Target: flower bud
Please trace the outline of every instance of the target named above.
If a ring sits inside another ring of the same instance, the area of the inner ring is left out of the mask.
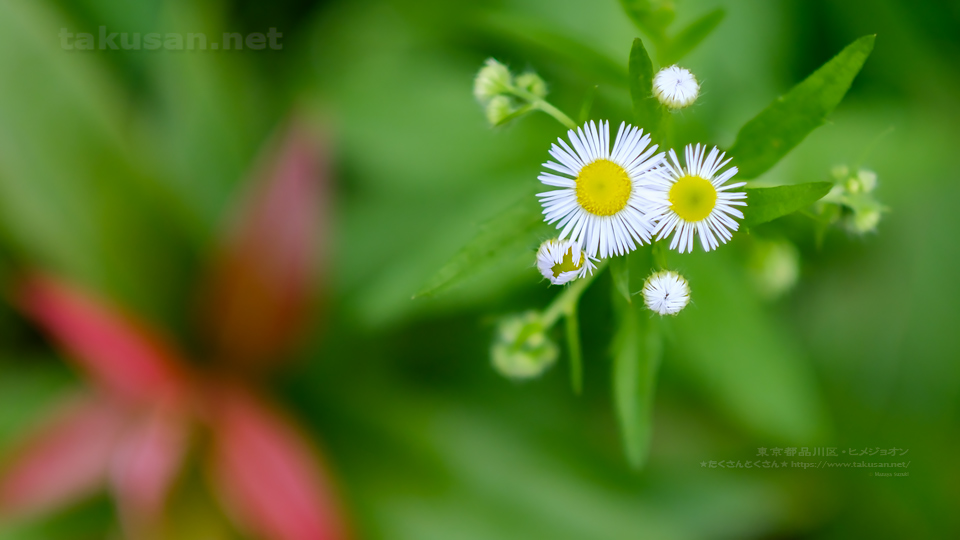
[[[516,77],[515,83],[518,88],[530,93],[539,98],[544,98],[547,94],[547,89],[546,84],[541,77],[532,72],[526,72]]]
[[[513,379],[527,379],[539,376],[556,362],[559,352],[558,346],[546,335],[539,313],[535,312],[528,312],[523,314],[507,316],[500,321],[491,351],[492,364],[501,375]]]
[[[474,96],[482,103],[486,103],[495,97],[507,92],[513,87],[512,76],[507,67],[493,58],[486,59],[485,65],[479,71],[474,82]]]
[[[653,274],[645,281],[642,291],[645,304],[651,310],[661,315],[676,315],[687,305],[690,299],[690,290],[687,281],[678,273],[671,271],[660,271]]]
[[[555,238],[543,242],[538,250],[537,257],[537,266],[542,275],[554,285],[562,285],[577,278],[592,274],[595,268],[594,259],[583,253],[578,244],[570,239],[559,240]]]
[[[875,188],[877,184],[877,176],[875,172],[864,169],[858,171],[857,179],[863,192],[868,193],[872,192]]]
[[[505,122],[515,110],[513,109],[510,98],[503,95],[499,95],[494,97],[487,103],[485,111],[486,117],[491,126],[498,126]]]
[[[860,208],[857,208],[853,213],[846,221],[847,228],[850,232],[861,235],[869,233],[875,232],[881,218],[882,209],[871,205]]]
[[[695,102],[699,94],[700,86],[694,75],[687,69],[674,65],[660,70],[654,77],[652,93],[666,107],[671,110],[678,110],[686,107]]]

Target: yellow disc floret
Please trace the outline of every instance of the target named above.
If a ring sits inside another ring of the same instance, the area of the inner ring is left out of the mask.
[[[579,259],[576,263],[573,260],[573,249],[571,248],[565,253],[561,262],[553,265],[552,269],[554,278],[559,277],[561,273],[576,271],[580,269],[583,263],[584,256],[581,252]]]
[[[632,191],[632,186],[629,176],[624,168],[606,159],[599,159],[582,168],[576,179],[576,191],[578,203],[587,211],[597,216],[610,216],[616,214],[626,206]]]
[[[717,191],[709,181],[698,176],[686,175],[677,180],[670,190],[668,196],[673,211],[682,219],[687,222],[698,222],[708,217],[714,208],[717,200]]]

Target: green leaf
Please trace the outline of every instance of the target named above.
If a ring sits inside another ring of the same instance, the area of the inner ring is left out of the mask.
[[[684,259],[684,276],[689,280],[693,303],[671,320],[676,331],[676,339],[671,342],[671,366],[693,383],[714,409],[757,436],[785,443],[817,440],[827,429],[824,407],[811,364],[803,357],[801,345],[792,340],[784,325],[769,313],[753,290],[737,254],[729,249],[710,253],[697,252]]]
[[[741,129],[733,146],[728,153],[739,168],[741,178],[755,178],[772,167],[814,129],[821,125],[842,99],[873,49],[875,36],[869,35],[861,38],[851,44],[785,95],[778,98]]]
[[[638,28],[645,32],[656,42],[663,42],[665,38],[665,29],[673,21],[675,14],[672,3],[661,0],[621,0],[621,5],[628,15]]]
[[[696,20],[677,34],[659,56],[662,65],[670,65],[680,60],[698,46],[720,23],[725,18],[726,12],[724,8],[717,8]]]
[[[544,224],[539,205],[532,195],[525,195],[517,203],[481,226],[479,234],[464,247],[445,265],[440,269],[414,297],[432,296],[447,290],[485,269],[498,263],[511,256],[519,249],[533,248],[540,235]]]
[[[627,263],[627,256],[613,257],[610,263],[610,270],[615,288],[623,297],[628,303],[632,303],[629,280],[630,276],[629,267]]]
[[[65,276],[93,288],[154,321],[183,319],[182,292],[195,263],[195,238],[155,165],[168,159],[162,152],[143,144],[136,129],[138,113],[129,107],[133,101],[104,64],[108,55],[64,51],[58,41],[42,38],[49,29],[67,27],[71,24],[48,5],[35,2],[0,2],[0,72],[5,73],[0,86],[0,238],[18,262]]]
[[[628,67],[631,96],[633,103],[634,120],[637,126],[641,127],[648,133],[653,130],[659,125],[662,112],[656,99],[652,96],[653,74],[652,62],[640,38],[635,38],[631,50]]]
[[[614,302],[617,307],[618,327],[613,343],[613,398],[626,456],[631,466],[640,469],[647,460],[652,434],[652,411],[656,380],[662,353],[657,321],[640,314],[641,304],[625,304],[618,295],[614,293]]]
[[[810,183],[763,188],[753,188],[744,190],[747,194],[747,206],[743,208],[744,218],[740,225],[747,228],[753,227],[792,213],[807,207],[822,198],[829,192],[833,185],[827,181]]]

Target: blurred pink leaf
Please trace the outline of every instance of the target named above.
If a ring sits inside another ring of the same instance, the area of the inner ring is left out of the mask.
[[[253,187],[213,269],[203,301],[204,322],[218,358],[231,363],[249,366],[271,362],[290,345],[302,326],[306,309],[310,303],[313,283],[323,250],[317,245],[323,238],[321,231],[325,224],[329,182],[326,158],[322,144],[306,127],[294,121],[287,131],[279,147],[274,149],[264,167],[256,174]]]
[[[138,533],[142,538],[144,532],[159,529],[167,497],[185,456],[189,441],[189,424],[186,414],[170,407],[158,406],[137,424],[126,431],[119,443],[110,472],[110,477],[123,521],[131,533]]]
[[[0,478],[0,511],[19,513],[41,512],[91,494],[103,486],[115,443],[123,427],[124,419],[117,411],[115,405],[103,399],[85,398],[69,402],[50,423],[21,447]]]
[[[168,397],[183,390],[183,380],[178,366],[180,356],[165,342],[137,321],[67,283],[45,276],[33,276],[25,281],[16,292],[17,302],[21,309],[51,335],[92,378],[117,395],[136,401],[152,400]]]
[[[212,477],[216,490],[235,521],[253,535],[264,540],[337,540],[349,538],[328,479],[315,464],[317,458],[291,426],[253,397],[241,391],[228,389],[216,396],[216,408],[211,421],[213,436],[213,453],[210,462]]]

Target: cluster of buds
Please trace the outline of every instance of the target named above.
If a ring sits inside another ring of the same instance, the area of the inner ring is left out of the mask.
[[[871,171],[860,168],[855,172],[843,164],[832,169],[832,177],[835,183],[834,188],[820,201],[820,211],[830,223],[838,222],[851,234],[862,235],[875,232],[885,208],[876,198],[874,192],[877,185],[877,175]]]
[[[500,126],[535,109],[537,103],[547,95],[546,83],[536,73],[527,72],[514,76],[506,66],[490,57],[478,73],[474,82],[474,96],[484,106],[486,117],[491,126]]]

